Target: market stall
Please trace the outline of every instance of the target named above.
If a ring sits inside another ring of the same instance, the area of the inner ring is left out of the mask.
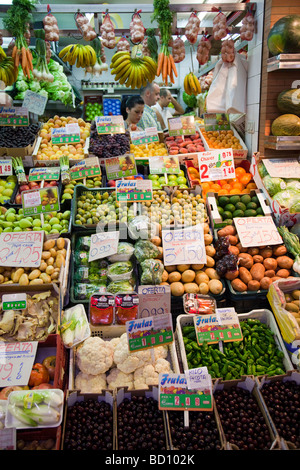
[[[300,173],[298,157],[282,153],[279,157],[254,151],[246,142],[248,64],[251,60],[251,44],[264,20],[255,3],[179,5],[160,0],[144,5],[112,5],[80,4],[74,15],[74,5],[34,3],[16,0],[1,7],[0,70],[2,105],[0,111],[0,333],[1,344],[0,387],[0,448],[15,450],[76,450],[126,452],[149,451],[153,454],[171,451],[186,453],[204,450],[299,450],[300,235],[299,230]],[[129,124],[123,112],[123,102],[153,81],[183,104],[184,114],[169,114],[167,130]],[[273,123],[264,144],[268,150],[287,142],[296,150],[300,132],[297,88],[282,92],[277,102],[279,111],[291,113]],[[289,58],[279,56],[275,34],[285,42],[283,54],[293,54],[292,69],[299,66],[299,14],[266,28],[270,72]],[[287,40],[286,31],[294,34]]]

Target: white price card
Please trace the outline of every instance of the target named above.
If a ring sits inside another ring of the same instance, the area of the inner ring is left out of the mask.
[[[0,266],[17,267],[32,267],[37,268],[40,266],[43,247],[44,239],[44,231],[32,231],[30,232],[2,232],[0,235]]]
[[[110,231],[106,232],[101,232],[91,235],[91,243],[89,253],[89,262],[116,254],[118,249],[119,237],[119,232],[115,231]]]
[[[300,164],[297,158],[290,158],[284,157],[286,158],[273,158],[264,159],[263,162],[270,176],[273,177],[287,178],[300,179]]]
[[[139,303],[139,318],[141,318],[163,314],[171,312],[171,291],[170,286],[150,285],[142,285],[138,287]]]
[[[199,170],[201,182],[216,181],[216,180],[229,179],[235,178],[235,169],[233,153],[232,149],[221,149],[219,150],[212,150],[198,153],[198,158]]]
[[[48,97],[39,94],[31,91],[27,89],[24,96],[23,107],[28,108],[28,112],[39,115],[43,115],[48,99]]]
[[[241,245],[245,248],[248,247],[255,247],[269,245],[277,245],[283,243],[282,239],[277,229],[271,216],[266,216],[262,217],[251,217],[233,218],[234,222]]]
[[[31,342],[23,341],[22,342],[6,343],[7,342],[0,343],[0,379],[1,387],[14,386],[24,386],[28,385],[29,378],[36,355],[38,341]]]
[[[162,238],[164,262],[164,266],[169,266],[183,264],[206,264],[207,260],[204,239],[203,224],[198,224],[194,226],[172,230],[162,230]]]
[[[12,160],[10,159],[1,159],[0,162],[0,176],[8,176],[13,174]]]
[[[199,390],[210,389],[212,394],[212,381],[211,376],[208,372],[208,371],[207,367],[202,367],[200,368],[189,369],[185,371],[185,372],[187,383],[188,390],[189,389],[194,389]]]

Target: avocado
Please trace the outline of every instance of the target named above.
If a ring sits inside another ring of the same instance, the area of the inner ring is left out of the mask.
[[[225,211],[228,211],[232,213],[235,211],[235,206],[232,204],[227,204],[224,208]]]
[[[256,210],[258,206],[255,202],[249,202],[251,203],[247,204],[247,209],[251,209]]]
[[[245,204],[241,202],[238,202],[235,206],[236,210],[240,210],[245,211],[247,208]]]
[[[236,195],[234,195],[230,197],[230,203],[234,205],[236,205],[239,201],[240,203],[240,196]]]
[[[251,209],[247,209],[244,213],[244,216],[247,217],[255,217],[257,215],[255,210]]]
[[[237,211],[236,209],[233,213],[233,217],[235,218],[236,217],[244,217],[244,211],[243,211],[239,209]]]
[[[247,194],[246,194],[242,196],[241,197],[241,202],[246,205],[250,203],[251,201],[251,196]]]
[[[222,196],[218,198],[218,205],[222,207],[226,207],[224,206],[229,203],[229,197],[225,196]]]

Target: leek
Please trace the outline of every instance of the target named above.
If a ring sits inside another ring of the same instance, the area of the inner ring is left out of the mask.
[[[294,261],[293,268],[294,272],[300,275],[300,244],[299,239],[297,235],[292,233],[284,226],[280,226],[279,228],[278,226],[278,231],[281,236],[288,251],[295,259]]]
[[[81,309],[80,306],[76,306],[74,309],[70,309],[65,311],[62,321],[61,328],[61,333],[64,344],[68,347],[73,347],[75,340],[76,343],[81,341],[85,338],[87,331],[87,323],[86,318]]]
[[[62,405],[63,401],[61,396],[57,393],[52,390],[48,390],[38,391],[35,392],[31,390],[24,390],[26,391],[11,394],[10,399],[10,404],[20,407],[26,407],[26,403],[30,403],[38,405],[43,402],[50,406],[58,407]]]
[[[38,425],[36,421],[34,420],[23,411],[22,410],[21,408],[12,406],[13,405],[8,405],[7,410],[10,414],[14,416],[17,420],[23,423],[32,427],[36,427]]]

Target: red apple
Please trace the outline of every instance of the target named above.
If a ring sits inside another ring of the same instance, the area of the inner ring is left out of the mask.
[[[22,198],[21,194],[17,194],[15,199],[15,203],[17,204],[21,204],[22,202]]]
[[[108,186],[111,187],[115,187],[116,183],[115,180],[111,180],[109,181],[108,182]]]
[[[29,185],[26,185],[24,184],[19,187],[19,191],[20,193],[24,191],[30,190],[31,189]]]
[[[30,189],[32,189],[39,188],[40,186],[40,184],[36,182],[32,181],[28,183],[30,184],[29,185]]]
[[[50,181],[49,185],[52,186],[57,186],[57,181],[53,180],[51,181]]]

